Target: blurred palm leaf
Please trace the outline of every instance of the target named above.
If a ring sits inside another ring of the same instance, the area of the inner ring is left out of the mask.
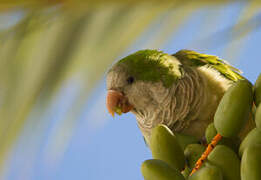
[[[7,12],[16,8],[24,10],[20,21],[12,27],[1,30],[0,68],[0,163],[3,164],[18,137],[28,121],[28,117],[33,114],[35,124],[46,126],[50,121],[46,112],[55,98],[68,82],[76,81],[77,95],[72,102],[70,109],[65,115],[50,143],[55,146],[56,151],[52,151],[55,157],[61,156],[71,138],[79,116],[82,111],[91,91],[103,76],[105,71],[115,59],[123,54],[136,40],[151,29],[155,29],[155,23],[160,23],[158,30],[150,40],[145,43],[144,47],[156,48],[163,44],[187,22],[193,13],[204,7],[213,8],[221,7],[234,1],[221,0],[212,2],[208,1],[178,1],[164,0],[160,2],[156,1],[105,1],[99,0],[95,2],[89,1],[77,1],[63,0],[51,1],[47,0],[11,1],[0,0],[0,10]],[[200,42],[201,47],[207,46],[214,47],[218,45],[225,46],[230,42],[243,37],[260,27],[260,19],[258,15],[261,3],[257,0],[249,3],[241,2],[245,4],[245,10],[233,26],[208,37],[199,37],[196,43]],[[31,135],[40,136],[44,133],[44,127],[41,131],[32,132]],[[211,27],[216,26],[211,15],[208,20],[212,21]],[[233,46],[228,47],[226,52],[233,52]],[[202,28],[203,31],[211,28]],[[245,44],[241,41],[240,45]],[[216,38],[210,41],[212,37]]]

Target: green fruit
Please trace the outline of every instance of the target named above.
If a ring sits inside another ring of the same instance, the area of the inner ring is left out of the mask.
[[[239,80],[227,90],[222,99],[218,107],[214,117],[214,123],[215,127],[220,134],[225,137],[236,137],[238,133],[239,133],[246,123],[249,118],[249,117],[251,110],[253,101],[253,97],[252,86],[249,81],[243,80]]]
[[[191,170],[187,165],[185,168],[181,173],[184,177],[185,179],[188,178],[191,172]]]
[[[168,165],[168,164],[161,160],[155,159],[150,159],[152,160],[147,160],[142,163],[141,170],[143,176],[145,180],[186,180],[178,170],[174,169]]]
[[[217,133],[217,131],[215,127],[214,128],[214,123],[210,123],[206,129],[205,133],[205,137],[208,144],[210,144],[210,143]]]
[[[261,73],[255,83],[254,88],[254,100],[257,107],[260,103],[261,101]]]
[[[232,149],[237,153],[238,152],[239,142],[240,144],[240,139],[238,137],[232,138],[228,138],[224,137],[217,143],[220,145],[225,145]],[[217,133],[217,132],[214,126],[214,123],[210,123],[207,128],[205,134],[206,140],[208,144],[210,144],[213,138],[214,138]]]
[[[241,157],[246,148],[253,145],[261,145],[261,130],[258,128],[254,128],[256,129],[251,130],[248,134],[244,139],[241,144],[239,148],[239,153],[240,157]]]
[[[261,130],[261,105],[259,105],[256,110],[255,119],[256,127],[260,129],[258,130]]]
[[[162,160],[166,162],[172,167],[175,169],[181,170],[184,169],[185,165],[185,158],[184,153],[176,137],[168,127],[164,125],[159,125],[152,130],[150,142],[150,146],[152,153],[153,158]]]
[[[261,180],[261,170],[260,172],[261,164],[261,146],[256,145],[252,145],[254,146],[247,147],[243,154],[241,164],[241,180]]]
[[[187,162],[188,167],[192,169],[193,167],[194,169],[195,164],[197,161],[201,156],[204,151],[205,151],[206,147],[202,146],[204,145],[196,144],[191,144],[187,146],[184,152]]]
[[[187,145],[192,144],[198,143],[199,142],[198,138],[197,138],[193,136],[183,134],[179,133],[175,133],[175,135],[177,139],[183,150],[185,149]]]
[[[223,180],[222,172],[221,172],[220,168],[217,167],[212,165],[208,165],[206,166],[205,166],[201,168],[197,171],[191,176],[187,179],[190,180]]]
[[[229,148],[223,145],[217,145],[214,149],[209,155],[208,157],[208,161],[212,164],[220,168],[223,175],[224,180],[239,180],[240,178],[240,161],[236,154]]]

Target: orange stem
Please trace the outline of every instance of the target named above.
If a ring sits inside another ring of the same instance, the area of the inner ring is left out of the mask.
[[[207,158],[208,156],[212,151],[219,141],[220,141],[222,137],[218,132],[215,137],[212,140],[210,144],[209,144],[204,152],[198,160],[195,165],[195,166],[192,171],[190,175],[190,176],[199,169]]]

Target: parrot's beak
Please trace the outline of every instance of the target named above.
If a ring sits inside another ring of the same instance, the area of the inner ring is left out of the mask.
[[[126,113],[133,109],[133,107],[128,101],[127,97],[126,97],[120,92],[113,90],[108,90],[106,102],[107,108],[110,114],[114,117],[114,115],[115,112],[119,115],[123,114],[121,113]]]

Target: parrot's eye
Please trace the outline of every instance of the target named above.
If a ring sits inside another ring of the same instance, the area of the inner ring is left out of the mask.
[[[127,78],[127,82],[128,84],[132,84],[134,81],[134,77],[131,76]]]

